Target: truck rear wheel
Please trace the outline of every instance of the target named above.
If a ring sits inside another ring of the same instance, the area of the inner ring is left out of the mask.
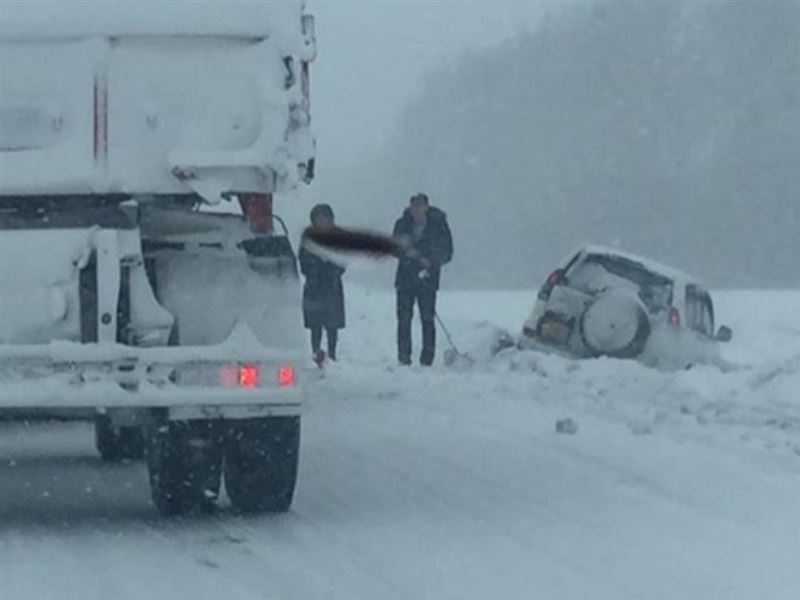
[[[95,437],[95,445],[103,460],[110,462],[115,462],[123,460],[137,460],[143,458],[145,449],[145,443],[144,434],[140,426],[114,426],[110,418],[106,415],[96,415],[94,427]]]
[[[233,508],[243,512],[287,512],[291,506],[298,472],[300,433],[300,417],[269,417],[238,421],[229,427],[225,450],[225,487]]]
[[[146,456],[152,500],[162,515],[178,515],[187,513],[204,512],[213,509],[220,490],[224,436],[221,423],[207,420],[157,422],[148,427]]]

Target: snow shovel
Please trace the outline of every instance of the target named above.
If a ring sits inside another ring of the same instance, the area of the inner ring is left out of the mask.
[[[450,347],[444,353],[444,360],[446,367],[459,365],[464,366],[472,366],[476,361],[468,354],[460,352],[454,342],[447,328],[437,311],[434,316],[445,335]]]

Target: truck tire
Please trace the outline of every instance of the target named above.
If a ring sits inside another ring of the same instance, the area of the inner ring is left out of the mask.
[[[243,512],[266,512],[279,513],[288,511],[292,503],[298,471],[300,435],[300,417],[279,417],[257,418],[238,421],[228,429],[225,452],[225,483],[227,494],[234,509]]]
[[[220,490],[222,466],[224,433],[220,422],[205,420],[156,422],[148,427],[146,456],[152,499],[159,512],[166,516],[207,512],[214,508]]]
[[[622,290],[610,290],[599,295],[586,307],[580,318],[579,327],[581,338],[585,346],[593,356],[607,356],[615,358],[635,358],[643,352],[651,332],[650,322],[645,307],[636,295]]]
[[[123,460],[138,460],[143,458],[145,450],[144,432],[140,426],[125,426],[115,427],[107,415],[96,415],[94,425],[95,445],[103,460],[109,462],[117,462]]]

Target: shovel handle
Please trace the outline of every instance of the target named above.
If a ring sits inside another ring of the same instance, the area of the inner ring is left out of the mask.
[[[435,318],[445,334],[446,338],[448,342],[451,347],[455,352],[460,354],[448,330],[443,321],[437,312],[435,312]]]

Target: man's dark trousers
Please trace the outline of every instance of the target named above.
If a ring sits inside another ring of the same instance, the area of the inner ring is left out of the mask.
[[[399,363],[407,365],[411,363],[412,344],[411,331],[414,303],[418,303],[422,325],[422,349],[420,357],[420,364],[427,366],[432,365],[435,354],[436,333],[435,318],[437,289],[421,286],[409,289],[397,289],[398,351]]]

